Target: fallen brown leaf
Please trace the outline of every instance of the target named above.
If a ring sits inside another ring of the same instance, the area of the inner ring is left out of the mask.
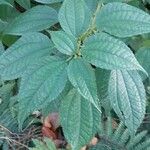
[[[55,130],[60,126],[59,121],[59,117],[58,113],[52,113],[50,114],[44,119],[43,126],[50,128],[53,128],[51,129]]]
[[[98,139],[95,137],[90,141],[90,145],[96,145],[98,143]]]
[[[51,139],[56,140],[57,138],[57,137],[56,133],[51,130],[50,129],[50,128],[43,126],[42,128],[42,132],[43,136],[47,137]]]

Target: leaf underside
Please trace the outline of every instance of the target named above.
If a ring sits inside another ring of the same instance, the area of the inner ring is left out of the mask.
[[[131,71],[121,70],[123,71],[117,70],[113,70],[111,73],[109,84],[109,90],[108,88],[110,102],[112,107],[116,113],[122,120],[128,128],[131,134],[135,133],[137,129],[140,125],[143,119],[145,114],[146,100],[146,96],[144,87],[141,79],[139,75],[136,71]]]

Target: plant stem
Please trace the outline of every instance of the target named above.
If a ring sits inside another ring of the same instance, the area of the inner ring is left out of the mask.
[[[93,28],[94,27],[95,28],[96,21],[96,17],[102,5],[101,3],[100,5],[100,1],[98,4],[95,12],[92,19],[92,23],[91,27]]]
[[[86,39],[88,37],[94,33],[95,33],[96,29],[96,18],[97,14],[99,11],[101,7],[102,6],[100,2],[99,2],[97,6],[96,11],[95,11],[91,20],[91,23],[86,31],[78,38],[77,47],[77,51],[75,55],[74,56],[75,58],[81,56],[81,49],[82,45]],[[70,59],[67,59],[67,61],[70,61]]]
[[[99,2],[97,6],[96,10],[93,15],[91,22],[91,24],[85,33],[83,33],[83,35],[81,37],[82,42],[84,42],[86,38],[92,34],[92,33],[96,31],[96,17],[98,13],[100,10],[101,6],[102,6],[100,2]]]

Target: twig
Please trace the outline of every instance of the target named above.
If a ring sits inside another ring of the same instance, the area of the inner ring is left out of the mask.
[[[0,139],[9,140],[7,141],[13,142],[26,148],[29,150],[28,146],[21,143],[15,140],[11,139],[7,137],[0,137]]]
[[[0,128],[4,129],[5,130],[11,134],[13,134],[10,130],[5,127],[1,125],[0,124]]]

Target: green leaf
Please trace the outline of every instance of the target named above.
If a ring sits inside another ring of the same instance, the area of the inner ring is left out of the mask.
[[[107,3],[116,2],[124,2],[133,1],[131,0],[99,0],[103,3]]]
[[[13,7],[13,5],[11,3],[10,4],[8,0],[0,0],[0,5],[7,5]]]
[[[141,48],[137,51],[136,56],[137,59],[144,69],[148,72],[148,73],[150,77],[150,48],[146,48],[144,47],[142,48]]]
[[[110,104],[110,102],[108,96],[108,86],[110,75],[110,70],[106,70],[98,68],[97,67],[95,72],[96,74],[96,81],[97,85],[98,97],[100,101],[101,105],[102,105],[106,112],[107,113],[109,113],[111,109]]]
[[[60,52],[68,55],[72,55],[75,51],[77,48],[77,41],[75,37],[66,33],[63,31],[58,31],[56,32],[52,32],[51,35],[52,40],[54,43],[56,47]]]
[[[4,47],[1,41],[0,42],[0,54],[1,56],[4,52]],[[0,76],[0,87],[2,85],[3,81],[1,79],[1,74]]]
[[[11,7],[7,5],[0,5],[0,17],[2,21],[7,22],[12,22],[10,21],[14,20],[14,18],[18,16],[20,13],[18,10],[13,7]]]
[[[57,23],[57,13],[54,9],[47,6],[42,6],[38,5],[40,6],[36,6],[28,10],[22,14],[21,14],[17,17],[9,24],[4,33],[5,34],[21,35],[27,33],[36,31],[40,31],[48,28],[56,23]]]
[[[121,37],[130,37],[134,35],[137,35],[150,32],[150,15],[143,11],[137,8],[124,3],[114,2],[113,3],[109,3],[104,6],[101,10],[97,16],[96,22],[99,29],[109,33],[116,36]]]
[[[150,0],[146,0],[146,2],[150,4]]]
[[[11,132],[17,132],[18,128],[17,118],[13,117],[13,116],[10,111],[9,109],[5,109],[5,111],[4,112],[0,114],[0,125],[1,125],[8,129],[9,130],[11,130]],[[3,132],[5,131],[0,129],[0,134]],[[8,132],[7,135],[8,137]]]
[[[107,145],[102,143],[98,143],[98,144],[90,149],[91,150],[112,150],[111,147],[110,147]]]
[[[10,99],[13,94],[14,83],[7,83],[9,84],[5,84],[1,87],[0,88],[0,114],[2,114],[8,107],[10,100]]]
[[[7,22],[3,21],[0,19],[0,32],[2,32],[5,28],[7,24]]]
[[[34,0],[37,2],[47,4],[49,4],[61,2],[64,0]]]
[[[0,42],[0,54],[1,56],[4,52],[4,47],[1,41]]]
[[[61,124],[63,128],[64,133],[67,140],[71,145],[73,150],[78,150],[89,142],[96,132],[95,127],[95,126],[99,126],[100,119],[100,115],[96,108],[88,101],[82,97],[81,96],[75,89],[72,89],[66,97],[62,102],[60,112],[60,116]]]
[[[60,93],[61,93],[65,86],[67,81],[67,76],[66,65],[67,65],[65,61],[51,56],[46,56],[48,57],[44,57],[38,61],[33,64],[29,66],[24,75],[22,78],[19,93],[19,114],[18,119],[19,117],[20,126],[21,126],[23,122],[30,113],[38,109],[40,109],[44,107],[53,100],[57,98]]]
[[[147,136],[147,131],[141,131],[141,132],[139,132],[138,134],[136,134],[136,136],[135,136],[136,137],[130,140],[128,143],[127,146],[126,145],[127,149],[132,149],[132,147],[134,147],[137,146],[139,144],[140,146],[141,142],[144,139],[144,137],[146,137]],[[140,144],[139,143],[140,143]]]
[[[91,13],[85,3],[84,0],[65,0],[59,12],[59,16],[58,16],[61,26],[64,30],[67,33],[77,37],[87,30],[88,27],[90,22],[91,17]]]
[[[28,9],[31,7],[30,0],[15,0],[18,4],[22,6],[23,8]]]
[[[90,11],[91,10],[93,13],[95,11],[98,4],[99,0],[84,0]]]
[[[5,47],[9,47],[17,41],[20,37],[15,35],[2,35],[2,40],[4,44],[5,45],[7,46]]]
[[[124,71],[117,70],[113,70],[111,73],[109,84],[109,96],[111,104],[111,105],[116,113],[123,121],[129,130],[131,134],[134,134],[142,122],[143,119],[145,114],[146,100],[146,96],[144,87],[141,79],[139,75],[136,71],[128,71],[122,70]]]
[[[46,117],[47,116],[51,113],[55,112],[59,112],[60,107],[62,99],[64,99],[70,90],[71,88],[72,90],[72,86],[70,82],[68,81],[66,84],[65,88],[63,90],[57,98],[49,103],[50,104],[46,104],[48,105],[42,109],[42,115]]]
[[[81,58],[77,58],[72,60],[71,61],[68,67],[68,75],[69,79],[74,87],[76,88],[83,97],[93,103],[95,107],[99,110],[99,102],[97,94],[97,90],[96,81],[95,73],[91,66],[85,61]]]
[[[26,34],[24,35],[16,42],[3,53],[0,57],[0,73],[3,79],[5,80],[9,80],[17,78],[21,76],[25,71],[28,66],[38,58],[43,57],[41,56],[47,55],[52,51],[53,45],[49,38],[46,36],[40,33],[29,33],[31,34]]]
[[[44,142],[43,142],[40,140],[34,139],[33,142],[35,145],[35,147],[33,148],[28,148],[31,150],[57,150],[54,143],[53,143],[51,139],[45,138],[44,137]]]
[[[82,53],[84,58],[91,63],[96,66],[105,69],[122,69],[133,70],[138,69],[144,71],[136,59],[130,48],[121,41],[105,33],[99,33],[97,34],[92,36],[88,38],[86,42],[85,42],[81,53]]]
[[[57,99],[54,100],[49,103],[44,107],[42,108],[41,112],[43,117],[47,117],[50,113],[57,112],[55,113],[59,112],[60,104],[61,104],[61,100],[57,98]]]

